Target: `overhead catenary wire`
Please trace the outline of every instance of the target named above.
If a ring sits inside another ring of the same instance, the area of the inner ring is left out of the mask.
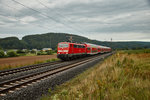
[[[22,3],[19,2],[15,0],[11,0],[18,4],[23,6],[24,7],[29,9],[35,12],[37,12],[41,15],[46,17],[54,21],[55,22],[56,22],[70,28],[71,29],[77,32],[81,33],[83,33],[79,31],[70,26],[65,24],[66,23],[61,22],[58,20],[57,20],[54,18],[45,14],[45,13],[39,11],[27,6]]]
[[[6,16],[6,15],[0,13],[0,16],[7,17],[7,18],[12,18],[18,21],[18,22],[23,22],[23,23],[26,23],[26,22],[20,19],[16,18],[16,16],[14,16],[14,18],[10,16]],[[44,26],[39,24],[34,24],[32,23],[34,25],[38,26],[39,28],[42,28],[42,29],[44,28],[44,29],[46,29],[46,30],[50,30],[48,26],[46,27],[45,25]],[[17,9],[6,4],[4,4],[6,6],[10,8]],[[30,23],[31,24],[31,23]]]
[[[38,24],[36,24],[37,26],[43,29],[43,28],[46,28],[47,30],[51,30],[43,26]],[[20,22],[27,23],[25,21],[22,21],[23,20],[17,19],[17,18],[13,18],[14,19]],[[13,17],[7,16],[2,14],[0,14],[0,16],[7,17],[7,18],[12,18]],[[43,28],[42,28],[43,27]]]
[[[55,11],[55,13],[63,18],[67,21],[70,22],[71,20],[61,14],[59,13],[61,12]],[[50,7],[46,6],[44,3],[39,0],[36,0],[37,2],[46,8],[52,11]],[[76,26],[75,24],[76,28],[80,28],[78,27],[82,28],[80,26]],[[83,34],[85,32],[83,32],[80,30]]]

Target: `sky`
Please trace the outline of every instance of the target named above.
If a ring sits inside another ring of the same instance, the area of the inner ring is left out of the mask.
[[[63,33],[67,33],[79,35],[86,37],[90,39],[93,39],[101,41],[111,41],[111,37],[113,41],[150,41],[150,0],[0,0],[0,38],[15,36],[20,39],[26,35],[39,34],[51,32]]]

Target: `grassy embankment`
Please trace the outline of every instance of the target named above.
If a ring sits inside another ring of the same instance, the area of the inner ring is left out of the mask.
[[[59,86],[58,85],[54,91],[49,90],[50,95],[43,96],[42,100],[93,100],[150,100],[150,50],[139,50],[130,50],[128,51],[122,51],[118,52],[112,56],[104,60],[104,62],[102,63],[97,64],[95,67],[91,68],[78,76],[70,81],[69,81]]]
[[[10,65],[11,64],[7,65],[0,66],[0,71],[3,70],[15,68],[17,68],[30,65],[38,64],[50,62],[58,61],[60,59],[56,58],[53,58],[51,59],[38,61],[34,61],[32,64],[24,64]]]

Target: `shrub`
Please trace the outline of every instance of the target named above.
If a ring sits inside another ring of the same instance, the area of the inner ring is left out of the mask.
[[[5,54],[3,50],[0,50],[0,58],[6,57],[5,56]]]
[[[22,50],[17,50],[17,54],[19,54],[19,56],[22,56],[26,55],[26,52]]]
[[[38,52],[37,55],[41,55],[41,52]]]
[[[47,52],[41,51],[40,51],[36,54],[39,55],[47,55]]]
[[[18,53],[22,54],[26,52],[22,50],[17,50],[17,54]]]
[[[31,53],[36,54],[36,51],[34,50],[32,50]]]
[[[46,51],[47,53],[47,55],[52,55],[53,53],[52,49],[51,51]]]
[[[7,53],[8,57],[16,57],[17,55],[18,54],[14,51],[8,51]]]

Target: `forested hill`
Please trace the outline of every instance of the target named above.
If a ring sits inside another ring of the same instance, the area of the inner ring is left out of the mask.
[[[16,37],[1,38],[0,41],[0,47],[4,49],[31,49],[35,48],[37,49],[48,48],[50,47],[54,49],[56,48],[58,42],[68,41],[68,36],[70,36],[70,34],[62,33],[48,33],[44,34],[32,35],[25,36],[20,40]],[[82,42],[86,42],[100,45],[109,46],[113,48],[114,49],[129,49],[133,48],[131,49],[142,48],[150,48],[150,42],[103,42],[95,40],[88,39],[88,38],[76,35],[73,35],[72,33],[73,39],[73,41],[76,42],[80,43]]]

